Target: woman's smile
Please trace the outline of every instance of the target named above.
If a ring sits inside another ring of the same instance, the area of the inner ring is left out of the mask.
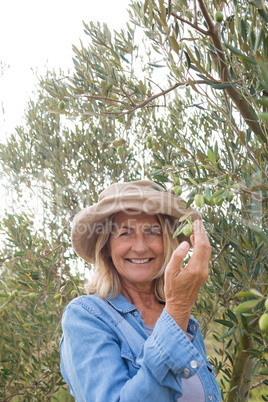
[[[138,260],[140,259],[132,259],[128,258],[127,260],[131,262],[131,263],[138,264],[142,264],[147,263],[152,260],[152,258],[148,258],[142,259]]]

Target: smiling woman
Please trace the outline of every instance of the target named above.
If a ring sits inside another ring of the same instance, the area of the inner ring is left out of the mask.
[[[210,245],[198,213],[193,210],[185,210],[183,200],[173,194],[163,191],[149,180],[114,184],[101,193],[98,203],[83,210],[75,218],[72,231],[72,240],[75,251],[84,259],[95,264],[92,280],[88,285],[88,295],[74,299],[66,308],[62,319],[63,334],[61,344],[61,372],[77,401],[166,401],[220,401],[220,393],[213,369],[207,360],[203,341],[198,322],[190,314],[201,286],[208,276],[208,267],[210,256]],[[194,221],[194,234],[185,239],[172,238],[179,220],[186,212],[190,212]],[[190,248],[190,243],[194,247],[193,254],[183,269],[182,263]]]

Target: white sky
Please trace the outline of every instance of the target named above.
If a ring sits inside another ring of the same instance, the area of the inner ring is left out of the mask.
[[[102,0],[96,1],[88,0],[9,0],[1,3],[0,24],[0,60],[9,67],[0,78],[0,141],[13,131],[14,127],[20,123],[28,100],[36,83],[36,79],[32,71],[37,71],[39,75],[49,70],[62,68],[65,72],[68,68],[72,68],[72,59],[73,55],[72,44],[79,45],[79,39],[86,43],[88,37],[84,32],[82,21],[88,22],[93,21],[106,22],[110,29],[120,30],[128,20],[127,6],[131,2],[127,0]]]

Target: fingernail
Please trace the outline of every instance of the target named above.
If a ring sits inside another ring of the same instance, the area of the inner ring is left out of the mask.
[[[184,241],[179,245],[181,249],[185,249],[185,251],[188,247],[189,249],[189,243],[185,241]]]

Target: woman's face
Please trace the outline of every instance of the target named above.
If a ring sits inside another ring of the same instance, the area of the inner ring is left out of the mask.
[[[123,285],[135,284],[136,286],[150,284],[161,268],[164,260],[164,251],[162,231],[158,218],[154,215],[149,215],[143,212],[132,211],[134,213],[127,213],[121,212],[116,214],[113,223],[113,229],[110,238],[110,254],[114,265],[120,276],[121,281]]]

